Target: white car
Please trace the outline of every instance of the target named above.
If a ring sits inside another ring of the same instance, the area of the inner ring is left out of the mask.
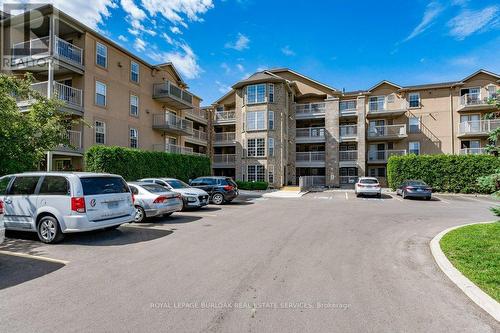
[[[357,197],[361,196],[362,195],[374,195],[380,198],[381,196],[381,187],[379,182],[377,178],[371,177],[360,177],[355,185],[355,193]]]
[[[136,223],[142,223],[147,217],[164,216],[169,216],[175,212],[181,211],[183,207],[183,201],[181,195],[178,193],[170,191],[163,186],[156,184],[144,182],[131,182],[129,185],[135,198],[134,204],[136,209],[135,220]]]
[[[5,238],[5,229],[3,219],[4,212],[3,201],[0,201],[0,244],[2,244]]]
[[[63,239],[65,234],[101,229],[113,229],[125,223],[133,222],[135,211],[133,203],[133,196],[128,186],[122,177],[117,175],[92,173],[46,172],[33,172],[5,176],[0,178],[0,200],[3,204],[4,210],[3,220],[6,230],[13,230],[37,232],[39,239],[45,243],[55,243]]]
[[[141,179],[140,181],[158,184],[164,186],[168,189],[172,191],[176,192],[182,195],[183,200],[184,204],[184,208],[199,208],[208,205],[209,201],[209,195],[206,191],[188,185],[180,180],[173,178],[149,178],[145,179]]]

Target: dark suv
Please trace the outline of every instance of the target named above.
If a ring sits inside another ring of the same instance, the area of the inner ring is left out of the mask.
[[[216,205],[220,205],[226,202],[230,202],[235,199],[239,195],[237,185],[232,178],[228,177],[200,177],[190,181],[190,185],[194,187],[199,188],[207,192],[210,196],[210,201]]]

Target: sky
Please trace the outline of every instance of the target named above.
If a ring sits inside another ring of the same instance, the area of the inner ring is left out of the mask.
[[[500,74],[500,2],[491,0],[475,1],[462,0],[436,1],[354,1],[232,0],[52,0],[54,5],[115,41],[152,64],[172,61],[193,93],[203,98],[203,105],[209,105],[227,92],[233,84],[257,71],[269,68],[287,67],[338,89],[354,90],[367,89],[383,79],[403,85],[459,80],[481,68]],[[12,1],[0,0],[0,4]]]

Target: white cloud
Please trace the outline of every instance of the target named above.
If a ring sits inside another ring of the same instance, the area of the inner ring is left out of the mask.
[[[281,49],[282,53],[287,56],[294,56],[296,54],[292,49],[291,51],[290,46],[287,45]]]
[[[228,64],[224,62],[225,63],[223,63],[219,66],[224,70],[225,74],[229,74],[231,73],[231,69],[229,65]]]
[[[238,64],[236,65],[237,69],[241,72],[244,72],[245,69],[243,65],[242,64]]]
[[[121,5],[124,11],[128,13],[132,19],[140,21],[146,18],[146,13],[135,4],[133,0],[121,0]]]
[[[465,10],[448,22],[448,26],[450,29],[449,34],[458,40],[462,40],[475,33],[487,29],[490,27],[498,27],[499,21],[498,16],[499,10],[499,6],[490,6],[480,10]]]
[[[216,84],[220,93],[225,94],[231,90],[232,88],[229,86],[220,82],[221,81],[215,81]]]
[[[171,32],[175,34],[182,34],[182,32],[177,26],[173,26],[171,27],[170,28]]]
[[[165,62],[172,62],[176,68],[182,75],[189,79],[193,79],[198,77],[203,71],[199,65],[197,61],[197,57],[189,45],[184,42],[173,41],[176,47],[176,50],[168,52],[156,53],[152,53],[148,54],[152,59],[158,62],[164,63]]]
[[[134,49],[140,52],[146,51],[145,50],[146,42],[140,38],[136,38],[135,41],[134,45]]]
[[[455,66],[470,67],[474,67],[478,65],[478,61],[477,57],[473,56],[461,56],[454,58],[450,59],[450,64]]]
[[[119,35],[118,38],[120,41],[127,42],[128,40],[128,38],[123,35]]]
[[[140,33],[138,30],[130,28],[128,28],[128,31],[131,35],[138,36]]]
[[[413,30],[403,41],[407,41],[414,38],[422,33],[430,27],[434,22],[434,21],[444,9],[438,2],[432,2],[427,5],[425,10],[421,21]]]
[[[238,33],[238,37],[236,41],[234,42],[228,42],[225,44],[225,48],[229,48],[234,49],[238,51],[241,51],[249,48],[250,39],[246,36],[240,33]]]
[[[183,16],[187,17],[189,21],[202,21],[200,15],[204,14],[210,9],[214,7],[212,0],[141,0],[142,6],[148,11],[150,15],[155,16],[156,14],[160,14],[169,21],[175,24],[179,24],[183,26],[187,26],[183,17]]]
[[[172,44],[170,45],[174,44],[174,40],[167,34],[166,33],[162,33],[161,37],[169,44]]]

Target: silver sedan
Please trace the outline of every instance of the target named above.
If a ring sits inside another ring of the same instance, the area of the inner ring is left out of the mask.
[[[142,222],[148,217],[161,216],[169,216],[175,212],[181,211],[183,207],[183,203],[181,195],[177,193],[168,190],[164,187],[160,185],[142,182],[133,182],[128,183],[134,196],[134,204],[136,209],[135,220],[136,224]]]

